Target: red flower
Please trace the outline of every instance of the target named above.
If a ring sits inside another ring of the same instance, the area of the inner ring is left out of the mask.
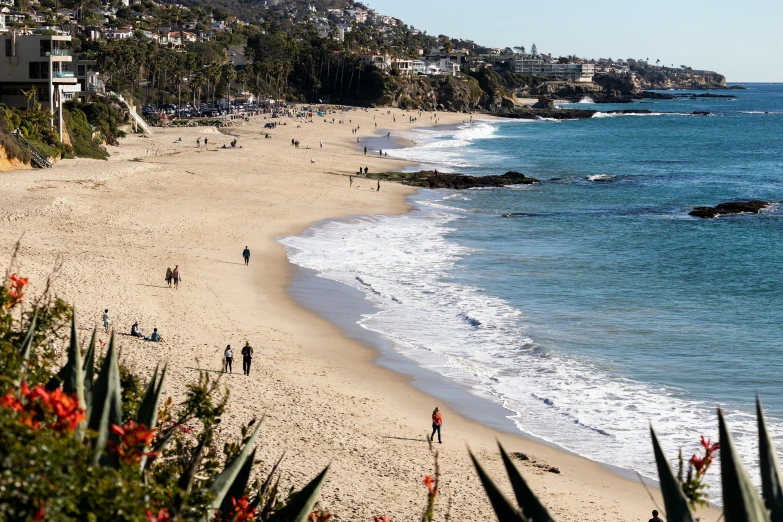
[[[161,508],[156,516],[148,509],[144,511],[147,517],[147,522],[170,522],[171,518],[167,508]]]
[[[124,463],[140,463],[142,456],[157,456],[159,452],[147,452],[146,450],[154,438],[155,434],[154,430],[149,430],[146,425],[142,424],[137,425],[134,421],[129,421],[125,426],[121,427],[113,424],[110,429],[113,433],[119,437],[119,442],[109,441],[107,443],[109,450],[118,454]]]
[[[426,485],[430,494],[433,495],[437,494],[437,486],[434,479],[430,476],[429,475],[425,476],[422,482]]]
[[[15,273],[9,276],[9,285],[6,291],[9,301],[6,305],[6,308],[12,308],[21,302],[24,297],[24,288],[29,284],[29,278],[18,277]]]
[[[233,506],[233,511],[228,516],[226,520],[234,522],[247,522],[255,520],[255,515],[253,511],[253,508],[248,501],[247,496],[244,496],[239,499],[232,497],[231,501]]]
[[[12,390],[0,399],[0,406],[6,407],[19,412],[19,421],[23,424],[38,429],[43,424],[59,432],[73,432],[80,423],[86,419],[85,410],[79,407],[79,402],[76,395],[68,395],[59,388],[50,393],[43,386],[37,385],[31,391],[26,383],[22,383],[18,394]]]
[[[394,522],[394,520],[392,519],[387,519],[387,517],[385,515],[380,517],[376,516],[374,518],[374,522]]]
[[[45,511],[44,507],[40,507],[35,514],[32,519],[33,522],[38,522],[44,519]]]
[[[697,472],[701,472],[702,468],[703,468],[705,463],[705,459],[700,457],[694,454],[690,460],[691,465],[695,468]]]
[[[720,445],[719,442],[713,443],[702,435],[701,438],[701,444],[707,452],[709,454],[719,449]]]

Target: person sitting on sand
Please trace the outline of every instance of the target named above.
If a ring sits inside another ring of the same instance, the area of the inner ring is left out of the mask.
[[[648,521],[651,522],[663,522],[663,520],[658,516],[659,514],[657,510],[653,510],[652,512],[653,518]]]
[[[157,328],[154,328],[154,330],[152,334],[148,337],[144,337],[144,340],[154,342],[163,342],[163,340],[159,333]]]
[[[134,322],[131,329],[131,336],[142,338],[144,337],[142,332],[138,324],[138,322]]]
[[[433,430],[429,441],[432,441],[437,430],[437,432],[439,441],[437,442],[442,443],[441,438],[442,415],[437,406],[432,413],[432,426]]]

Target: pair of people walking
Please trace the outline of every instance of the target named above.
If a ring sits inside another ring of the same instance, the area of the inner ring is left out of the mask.
[[[247,340],[245,345],[241,350],[241,354],[243,357],[243,374],[249,376],[254,350],[252,348]],[[232,369],[233,359],[233,351],[230,344],[227,346],[224,352],[224,363],[223,372],[233,373]]]
[[[181,275],[177,264],[173,270],[169,267],[166,272],[165,281],[167,282],[169,289],[173,285],[176,290],[181,279]]]

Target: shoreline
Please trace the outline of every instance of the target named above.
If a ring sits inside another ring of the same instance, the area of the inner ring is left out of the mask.
[[[50,171],[19,171],[1,176],[0,183],[8,197],[0,204],[1,232],[6,252],[25,229],[18,268],[39,290],[57,255],[67,256],[56,287],[58,294],[79,307],[79,327],[84,334],[91,330],[103,308],[108,307],[119,332],[137,319],[145,330],[158,326],[167,342],[158,346],[122,339],[124,363],[147,376],[158,361],[168,360],[170,374],[164,393],[177,399],[183,386],[197,377],[196,367],[217,369],[225,342],[238,346],[247,338],[256,349],[252,376],[224,375],[231,392],[230,408],[218,434],[218,443],[238,437],[239,425],[266,414],[258,449],[265,470],[285,449],[288,455],[282,465],[285,485],[300,486],[331,460],[333,467],[319,503],[335,512],[337,520],[368,520],[383,513],[401,521],[418,518],[427,496],[420,478],[432,472],[432,460],[422,434],[429,431],[429,413],[438,401],[411,385],[411,378],[376,364],[377,352],[323,317],[301,307],[288,290],[297,273],[278,237],[301,234],[318,221],[361,215],[400,214],[410,210],[405,199],[415,191],[402,185],[384,184],[377,194],[358,177],[352,191],[346,186],[357,149],[349,127],[315,123],[297,127],[297,121],[284,117],[272,140],[264,140],[263,119],[232,128],[244,149],[222,151],[194,149],[195,137],[207,135],[217,146],[225,137],[209,128],[159,129],[150,138],[127,137],[108,163],[95,160],[65,161]],[[575,520],[597,510],[605,520],[638,520],[654,508],[644,488],[607,470],[602,464],[529,440],[521,434],[499,433],[444,407],[444,444],[439,446],[443,497],[439,498],[435,516],[442,520],[450,496],[454,520],[491,519],[489,504],[479,485],[464,446],[469,445],[507,495],[511,495],[495,445],[496,436],[509,451],[521,451],[562,472],[549,474],[529,461],[517,463],[532,487],[560,520]],[[183,285],[177,292],[162,287],[162,275],[168,263],[182,265]],[[373,169],[400,169],[407,161],[358,155]],[[368,129],[380,111],[350,111]],[[251,265],[246,269],[238,259],[245,244],[251,244]],[[295,150],[287,143],[296,135],[313,150]],[[397,131],[424,126],[401,123],[383,125]],[[323,150],[318,148],[319,135],[332,138]],[[710,519],[717,519],[717,510],[700,513]],[[444,124],[461,116],[443,114]]]

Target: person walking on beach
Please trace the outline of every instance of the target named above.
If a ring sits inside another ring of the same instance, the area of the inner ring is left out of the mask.
[[[380,190],[380,180],[378,180],[377,183],[377,187],[376,191],[379,192]]]
[[[230,345],[227,346],[224,352],[224,358],[225,360],[223,372],[225,373],[227,371],[232,374],[233,352]]]
[[[657,510],[653,510],[652,512],[653,518],[648,521],[651,522],[663,522],[663,520],[658,516],[659,514]]]
[[[173,273],[171,268],[169,266],[166,271],[165,280],[166,281],[169,288],[172,286]]]
[[[366,165],[364,168],[364,171],[365,177],[368,172],[368,168]]]
[[[208,149],[208,139],[206,136],[204,139],[205,149],[209,150]]]
[[[367,153],[367,148],[365,145],[364,150],[364,154],[366,157]]]
[[[178,285],[181,279],[180,270],[179,272],[178,265],[175,265],[175,267],[173,271],[172,270],[172,275],[174,287],[176,289],[178,289]]]
[[[349,188],[352,187],[353,180],[353,176],[349,176]]]
[[[253,353],[253,349],[247,340],[245,345],[241,351],[243,358],[243,373],[248,376],[249,376],[252,359]]]
[[[109,331],[110,322],[109,311],[108,309],[105,309],[102,318],[105,332],[108,333]]]
[[[248,246],[246,246],[243,252],[243,256],[245,263],[246,266],[249,265],[250,252],[248,248]]]
[[[197,148],[200,148],[201,141],[201,137],[198,137],[197,140]]]
[[[433,441],[436,431],[438,435],[438,442],[442,443],[441,437],[442,415],[437,406],[432,413],[432,433],[430,437],[430,441]]]

